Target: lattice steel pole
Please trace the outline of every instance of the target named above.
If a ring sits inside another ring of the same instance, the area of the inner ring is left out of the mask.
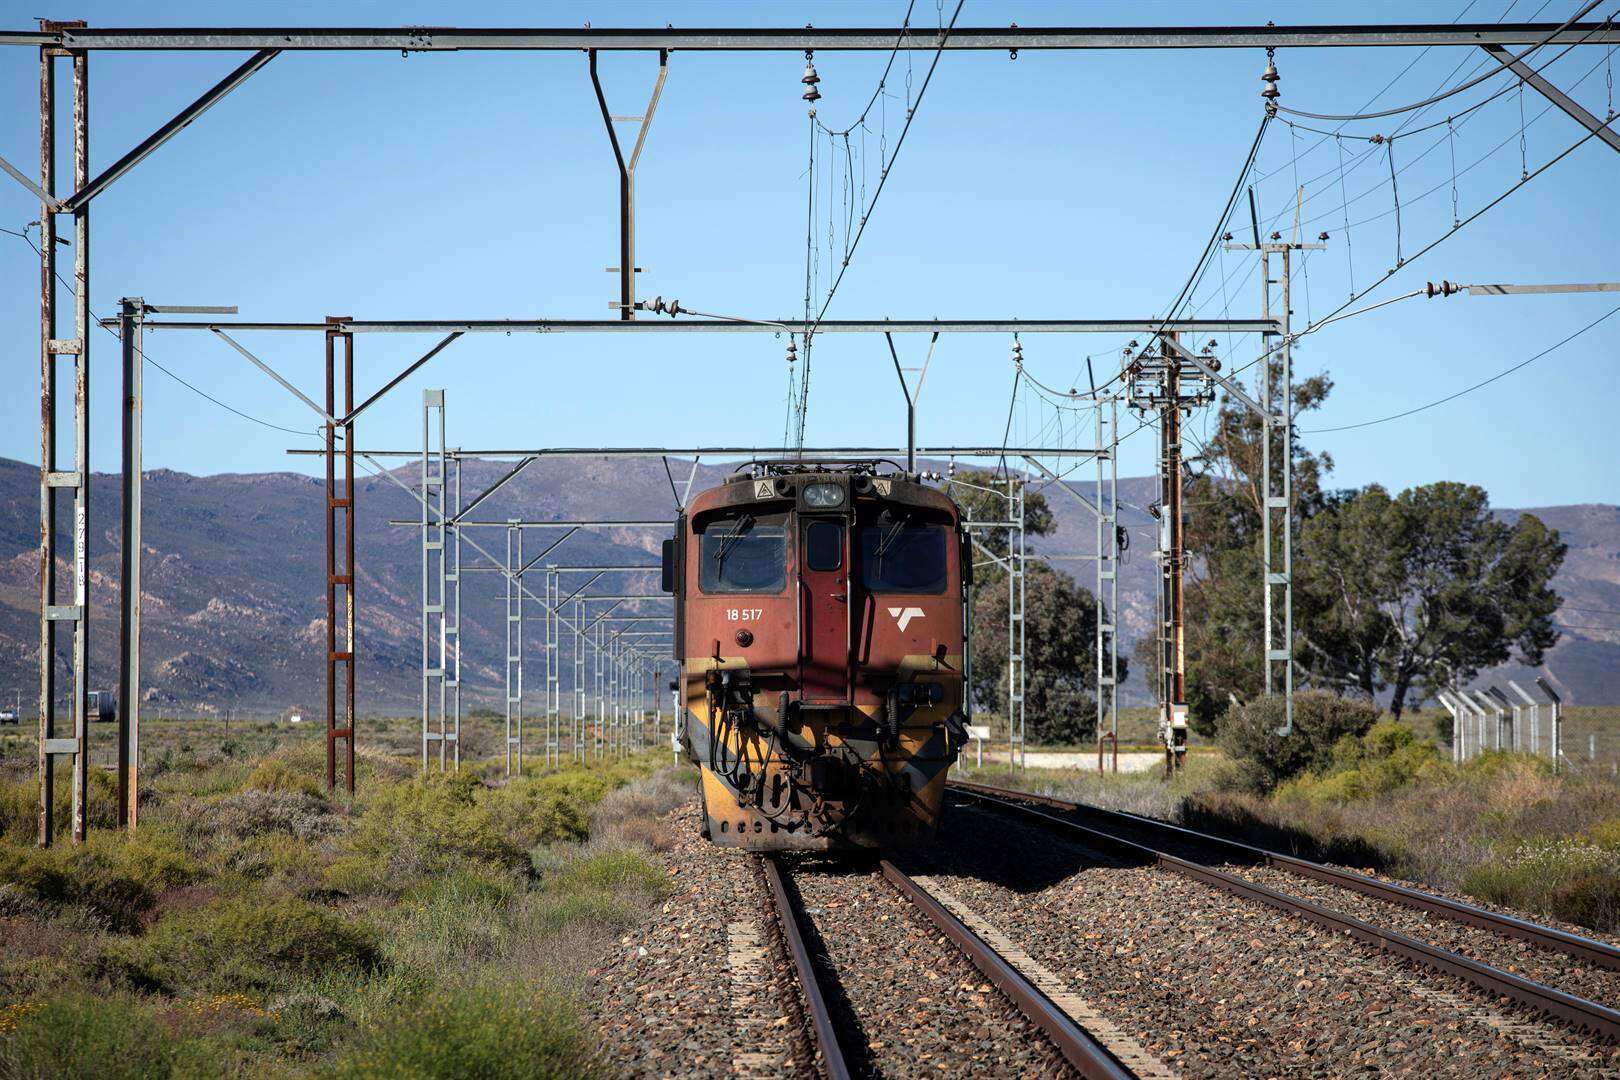
[[[336,421],[335,416],[350,417],[354,411],[354,336],[340,328],[349,321],[347,316],[327,316],[325,338],[326,384],[325,462],[326,466],[327,643],[326,780],[329,792],[336,787],[337,742],[345,742],[346,788],[351,794],[354,789],[354,741],[356,722],[356,679],[357,624],[355,566],[354,422]],[[338,412],[336,387],[338,346],[342,346],[343,410]],[[341,427],[343,478],[340,490],[337,477],[337,443]],[[339,635],[339,611],[335,590],[341,590],[343,634]],[[341,698],[338,689],[340,680],[344,686]],[[344,723],[339,725],[340,703]]]
[[[505,696],[506,704],[506,773],[508,777],[522,772],[522,698],[523,694],[522,641],[523,600],[519,570],[522,564],[522,529],[514,523],[508,526],[505,570],[506,632]],[[514,769],[514,746],[517,752]]]
[[[445,452],[445,391],[426,388],[423,392],[423,447],[419,475],[421,519],[421,766],[425,771],[430,761],[430,744],[437,741],[440,772],[447,770],[448,694],[446,683],[448,669],[446,529],[447,467]],[[438,731],[431,730],[436,703]]]
[[[1009,517],[1007,568],[1008,604],[1008,655],[1007,664],[1008,686],[1009,764],[1015,759],[1021,768],[1024,764],[1024,632],[1024,595],[1023,488],[1010,472],[1007,479],[1007,498]]]
[[[451,571],[448,575],[451,612],[446,630],[450,652],[450,672],[447,679],[450,689],[450,704],[452,719],[454,769],[459,772],[460,759],[461,689],[461,537],[459,528],[452,524],[448,530],[447,540],[450,546]],[[453,492],[451,500],[452,518],[460,514],[462,505],[461,461],[458,453],[453,462]]]
[[[546,759],[548,766],[560,765],[560,617],[559,607],[561,600],[559,575],[555,566],[548,566],[546,577],[546,652],[547,656]]]
[[[572,700],[573,756],[576,761],[584,762],[586,753],[584,741],[586,708],[585,661],[584,600],[576,597],[573,603],[573,687]]]
[[[604,652],[605,640],[605,628],[599,623],[595,629],[595,639],[592,659],[595,705],[593,720],[592,748],[595,759],[599,761],[604,758],[606,691],[606,677]]]

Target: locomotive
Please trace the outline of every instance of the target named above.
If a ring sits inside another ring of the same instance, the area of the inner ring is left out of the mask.
[[[664,590],[674,594],[681,748],[700,769],[705,837],[717,845],[761,851],[886,848],[930,840],[939,826],[947,771],[968,739],[964,714],[964,600],[971,578],[971,548],[954,501],[890,462],[853,463],[754,462],[691,500],[663,550]]]

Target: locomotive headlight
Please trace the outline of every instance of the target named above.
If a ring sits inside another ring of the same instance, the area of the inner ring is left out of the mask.
[[[808,484],[803,490],[803,499],[806,506],[819,509],[826,509],[841,506],[845,499],[844,490],[842,485],[827,483]]]

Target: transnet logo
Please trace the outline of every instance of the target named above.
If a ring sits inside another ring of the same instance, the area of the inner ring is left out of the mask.
[[[922,618],[926,615],[920,607],[891,607],[887,609],[891,617],[896,619],[898,627],[903,633],[911,622],[914,618]]]

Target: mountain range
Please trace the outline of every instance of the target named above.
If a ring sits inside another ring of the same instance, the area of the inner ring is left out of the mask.
[[[324,701],[323,482],[291,472],[199,476],[156,469],[144,477],[143,701],[160,712],[219,714],[232,708],[259,715],[316,708]],[[476,510],[464,534],[463,675],[465,707],[499,705],[504,643],[500,574],[473,569],[486,562],[473,545],[504,555],[506,520],[671,520],[690,466],[676,462],[673,480],[660,458],[540,458]],[[420,529],[390,521],[420,519],[418,500],[387,476],[357,477],[358,699],[362,713],[415,712],[420,692]],[[1566,602],[1558,616],[1563,638],[1534,673],[1513,666],[1491,675],[1542,675],[1573,704],[1620,703],[1620,506],[1580,505],[1533,509],[1570,547],[1555,586]],[[33,464],[0,458],[0,703],[31,714],[37,693],[39,471]],[[119,482],[117,475],[92,476],[88,563],[92,607],[90,687],[116,687]],[[1119,481],[1120,519],[1131,537],[1120,568],[1121,642],[1127,657],[1154,622],[1153,520],[1146,511],[1157,486],[1150,477]],[[578,530],[544,560],[562,565],[656,565],[664,529],[624,527]],[[1090,587],[1096,527],[1081,502],[1052,487],[1046,493],[1057,522],[1053,534],[1030,541],[1032,550]],[[592,587],[596,593],[657,594],[655,572],[607,574]],[[468,499],[508,472],[508,462],[467,460],[461,484]],[[527,686],[540,686],[539,619],[529,632]],[[564,530],[530,529],[524,551],[532,558]],[[694,491],[721,481],[731,467],[719,464],[699,467]],[[1134,673],[1122,689],[1122,701],[1146,702],[1149,691]],[[66,552],[68,511],[59,509],[58,553]],[[414,487],[417,465],[394,469],[393,478]],[[631,601],[614,614],[660,610]],[[62,633],[58,652],[64,675],[68,635]],[[59,564],[58,581],[70,581],[65,561]],[[543,593],[538,574],[529,587]]]

